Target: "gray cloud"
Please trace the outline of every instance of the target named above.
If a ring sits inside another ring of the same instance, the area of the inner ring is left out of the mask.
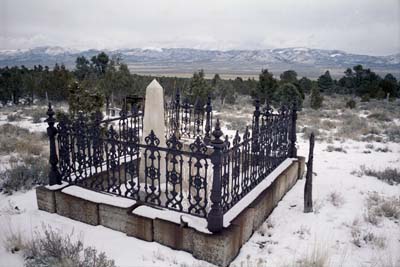
[[[278,1],[256,0],[241,1],[229,0],[146,0],[138,1],[84,0],[57,1],[51,0],[0,0],[0,49],[13,49],[47,45],[55,45],[80,49],[87,48],[165,47],[188,47],[210,49],[256,49],[301,46],[316,48],[345,50],[349,52],[382,55],[400,53],[400,0],[324,0],[282,0]]]

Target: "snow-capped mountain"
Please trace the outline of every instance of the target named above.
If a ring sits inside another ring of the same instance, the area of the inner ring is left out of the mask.
[[[400,67],[400,53],[387,56],[374,56],[353,54],[337,50],[327,50],[299,47],[295,48],[287,48],[256,50],[231,50],[225,51],[182,48],[152,48],[146,49],[138,48],[128,49],[108,50],[104,51],[111,56],[118,56],[132,68],[139,71],[143,69],[151,70],[162,69],[162,73],[183,72],[201,68],[207,71],[213,71],[223,73],[228,72],[258,73],[262,67],[274,70],[294,69],[299,72],[318,71],[325,69],[342,69],[359,64],[364,66],[382,71],[386,70],[399,73]],[[19,50],[6,50],[0,51],[0,66],[24,65],[31,66],[40,64],[52,66],[56,63],[62,63],[70,68],[74,67],[76,57],[81,56],[91,57],[101,51],[93,49],[81,51],[57,47],[38,47],[33,49]]]

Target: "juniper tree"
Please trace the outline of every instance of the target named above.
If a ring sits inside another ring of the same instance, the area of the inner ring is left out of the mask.
[[[317,86],[313,86],[311,90],[310,99],[310,104],[311,108],[316,109],[317,109],[321,108],[323,100],[323,98],[320,94],[320,91],[318,87]]]
[[[274,99],[277,104],[280,105],[285,105],[289,107],[290,106],[294,104],[297,106],[295,107],[301,108],[303,99],[300,93],[297,88],[293,84],[289,83],[286,83],[279,86],[274,95]]]
[[[201,104],[205,104],[207,100],[208,95],[212,94],[211,93],[211,87],[207,82],[204,77],[204,72],[205,71],[201,70],[199,71],[194,73],[190,83],[190,90],[187,96],[192,103],[194,103],[197,99],[202,102],[201,103]]]
[[[312,89],[312,85],[313,85],[311,80],[305,77],[302,77],[299,81],[299,86],[302,91],[307,94],[310,93],[311,89]]]
[[[267,70],[269,69],[263,69],[260,75],[259,76],[259,81],[257,86],[255,90],[252,94],[254,98],[258,98],[259,99],[261,103],[263,103],[267,100],[271,102],[274,96],[274,95],[277,88],[277,80],[272,76],[274,75]]]
[[[326,71],[324,74],[319,77],[317,82],[318,84],[319,89],[323,92],[330,92],[334,84],[329,71]]]

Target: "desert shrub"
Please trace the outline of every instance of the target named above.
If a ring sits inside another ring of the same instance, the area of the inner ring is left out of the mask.
[[[367,116],[367,118],[377,120],[377,121],[390,122],[392,120],[387,113],[382,112],[378,112],[376,113],[371,113],[371,114]]]
[[[241,133],[243,133],[246,129],[247,125],[247,121],[248,122],[246,118],[245,118],[232,117],[227,120],[227,128],[230,130],[237,130]]]
[[[329,194],[327,198],[328,200],[333,206],[338,207],[342,206],[345,202],[343,195],[341,193],[334,191]]]
[[[0,126],[0,132],[4,135],[20,136],[23,136],[29,133],[29,130],[23,128],[7,123]]]
[[[342,147],[337,147],[330,145],[328,145],[326,151],[329,152],[338,152],[347,153],[347,151]]]
[[[42,118],[45,118],[46,116],[47,108],[35,106],[33,107],[22,109],[22,114],[27,117],[31,117],[33,123],[40,123]]]
[[[20,114],[18,113],[12,113],[8,115],[7,116],[7,120],[10,122],[18,121],[22,120],[22,118]]]
[[[364,167],[366,166],[361,166],[360,169],[361,173],[364,175],[376,177],[378,179],[388,183],[388,184],[393,185],[400,184],[400,171],[397,169],[388,167],[381,171],[382,170],[376,170],[369,168]]]
[[[361,227],[358,220],[354,220],[351,229],[352,243],[358,247],[362,247],[366,246],[370,244],[383,250],[386,246],[386,238],[381,236],[376,236],[373,232],[367,231],[361,228]]]
[[[17,142],[20,138],[25,138],[28,134],[29,136],[29,131],[20,127],[7,123],[8,124],[1,125],[0,128],[0,132],[2,133],[0,136],[0,152],[3,153],[10,153],[14,151],[15,151],[15,147]]]
[[[361,118],[357,116],[352,114],[348,114],[348,115],[343,116],[343,120],[337,132],[337,136],[344,138],[358,139],[361,135],[368,133],[369,128],[368,127],[368,123],[366,119],[365,118]]]
[[[381,133],[381,132],[377,127],[373,126],[374,127],[370,127],[366,128],[365,134],[378,135],[382,134]]]
[[[79,238],[75,241],[73,241],[73,232],[65,236],[59,231],[54,230],[49,226],[42,226],[42,233],[36,232],[32,240],[27,242],[27,245],[23,252],[25,257],[25,266],[29,267],[44,266],[96,267],[114,267],[115,265],[114,261],[107,258],[106,253],[98,253],[96,249],[92,247],[88,247],[84,248],[83,242]]]
[[[374,145],[371,143],[369,143],[365,145],[365,148],[370,149],[374,149]]]
[[[2,180],[0,180],[0,191],[8,194],[12,194],[14,192],[22,190],[28,190],[32,188],[36,185],[46,184],[48,179],[47,175],[48,173],[48,165],[47,161],[41,158],[29,156],[22,159],[22,163],[17,160],[11,160],[11,167],[0,173],[0,177],[2,177]]]
[[[43,134],[37,133],[30,133],[29,130],[16,126],[8,123],[0,126],[0,132],[2,133],[0,136],[0,153],[6,153],[6,154],[14,152],[31,154],[36,155],[40,155],[43,151],[43,144],[42,142],[44,137]]]
[[[39,143],[38,143],[36,138],[32,138],[32,136],[28,137],[30,138],[25,139],[21,139],[17,141],[15,147],[15,151],[21,153],[25,153],[38,156],[39,155],[40,155],[43,149],[43,146]]]
[[[46,117],[46,113],[41,110],[35,110],[31,115],[33,124],[34,123],[38,123],[42,122],[42,118],[45,118]]]
[[[400,142],[400,126],[396,125],[391,125],[385,129],[383,133],[387,136],[388,140],[394,142]]]
[[[391,152],[391,151],[387,146],[385,147],[379,147],[374,150],[377,152],[383,152],[384,153]]]
[[[366,214],[364,217],[367,221],[377,226],[379,219],[385,217],[391,219],[400,219],[400,197],[386,197],[382,196],[375,192],[369,193],[366,199],[367,205],[367,209]]]
[[[336,123],[330,120],[323,120],[321,124],[321,128],[326,130],[330,130],[336,128]]]
[[[367,135],[361,136],[360,140],[364,142],[376,142],[380,143],[384,141],[384,139],[380,136],[375,135],[371,134],[369,134]]]
[[[361,98],[361,102],[369,102],[370,101],[370,97],[369,94],[364,94]]]
[[[346,108],[353,109],[356,107],[356,103],[354,99],[350,99],[352,100],[348,100],[346,103]]]

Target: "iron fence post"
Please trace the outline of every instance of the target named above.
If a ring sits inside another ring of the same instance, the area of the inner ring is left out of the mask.
[[[56,121],[54,117],[55,114],[52,108],[51,103],[48,104],[48,109],[47,113],[48,117],[46,120],[47,124],[48,122],[47,134],[49,138],[50,146],[50,155],[49,157],[50,169],[48,177],[49,177],[49,185],[61,184],[61,175],[58,168],[58,159],[57,155],[56,148],[55,138],[57,134],[57,130],[54,126],[54,125]]]
[[[211,130],[211,114],[212,110],[211,101],[211,96],[208,96],[206,107],[206,120],[205,131],[204,142],[207,144],[209,144],[211,140],[210,132]]]
[[[258,99],[256,99],[255,104],[255,110],[253,114],[254,118],[253,123],[253,135],[255,131],[257,133],[259,132],[259,128],[260,114],[261,114],[260,109],[260,100]]]
[[[291,117],[291,123],[290,136],[290,140],[289,155],[292,159],[293,158],[297,157],[296,138],[296,130],[297,112],[297,108],[295,104],[294,104],[292,108]]]
[[[175,134],[180,138],[179,134],[180,124],[180,93],[179,89],[177,89],[175,97],[175,104],[174,108],[175,113],[174,130],[174,134]]]
[[[221,170],[223,158],[223,151],[225,144],[221,137],[224,135],[220,128],[220,124],[219,119],[217,119],[214,131],[212,133],[214,139],[210,142],[214,150],[211,156],[211,162],[213,165],[213,180],[210,199],[212,203],[210,212],[208,214],[207,220],[208,224],[207,229],[213,233],[216,233],[221,231],[223,227],[223,210],[221,205],[222,197],[222,183]]]

